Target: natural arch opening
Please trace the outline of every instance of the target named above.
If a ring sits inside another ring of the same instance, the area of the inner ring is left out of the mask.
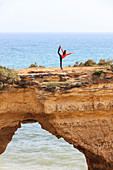
[[[62,139],[58,139],[45,130],[44,131],[38,123],[30,123],[28,124],[23,124],[22,123],[21,128],[18,129],[13,137],[12,141],[7,146],[6,150],[1,156],[0,162],[1,168],[5,169],[5,168],[14,170],[16,167],[16,170],[27,169],[46,169],[44,170],[51,169],[59,169],[63,170],[70,169],[83,170],[87,170],[87,166],[86,162],[85,157],[82,153],[77,150],[71,145],[66,142]]]

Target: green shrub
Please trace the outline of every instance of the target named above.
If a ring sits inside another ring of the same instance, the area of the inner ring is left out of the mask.
[[[92,66],[96,64],[96,62],[91,59],[89,59],[82,65],[87,66]]]
[[[80,62],[79,66],[84,66],[84,63],[82,62]]]
[[[107,65],[112,65],[113,64],[113,60],[108,59],[107,62],[106,60]]]
[[[106,65],[106,63],[105,59],[100,59],[99,63],[97,64],[100,65]]]
[[[35,63],[30,65],[29,68],[38,67],[37,62],[35,62]]]
[[[104,65],[104,66],[113,64],[113,60],[107,59],[109,60],[101,59],[100,58],[98,65]]]
[[[75,67],[79,66],[79,62],[77,60],[74,65],[74,67]]]
[[[94,74],[100,76],[103,72],[103,70],[94,70]]]
[[[20,77],[14,69],[10,69],[5,67],[0,66],[0,88],[2,88],[7,85],[8,86],[10,84],[15,84],[20,81]]]

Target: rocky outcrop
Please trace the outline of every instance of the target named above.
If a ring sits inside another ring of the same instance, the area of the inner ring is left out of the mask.
[[[26,123],[39,122],[43,128],[59,138],[61,137],[71,144],[85,155],[87,162],[89,170],[113,170],[113,84],[109,82],[107,83],[93,84],[78,86],[72,86],[72,88],[65,88],[64,84],[56,87],[61,89],[53,91],[47,89],[43,83],[42,87],[36,82],[37,80],[32,79],[33,85],[32,83],[22,88],[20,85],[14,88],[9,89],[0,93],[0,155],[5,151],[7,144],[11,141],[12,137],[17,129],[21,127],[21,123]],[[41,81],[40,77],[37,79]]]

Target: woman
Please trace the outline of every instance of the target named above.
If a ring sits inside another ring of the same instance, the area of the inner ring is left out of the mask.
[[[63,52],[63,48],[62,50],[61,45],[59,45],[58,52],[58,53],[60,57],[60,67],[62,70],[62,59],[66,57],[67,55],[74,54],[75,53],[69,53],[67,54],[67,51],[65,49]],[[62,52],[62,56],[60,53],[60,48]]]

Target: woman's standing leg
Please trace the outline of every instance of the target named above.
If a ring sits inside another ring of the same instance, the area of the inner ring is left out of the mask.
[[[62,58],[60,53],[61,45],[60,47],[59,45],[58,52],[60,59],[60,67],[62,70]]]
[[[60,67],[62,70],[62,57],[60,55]]]

